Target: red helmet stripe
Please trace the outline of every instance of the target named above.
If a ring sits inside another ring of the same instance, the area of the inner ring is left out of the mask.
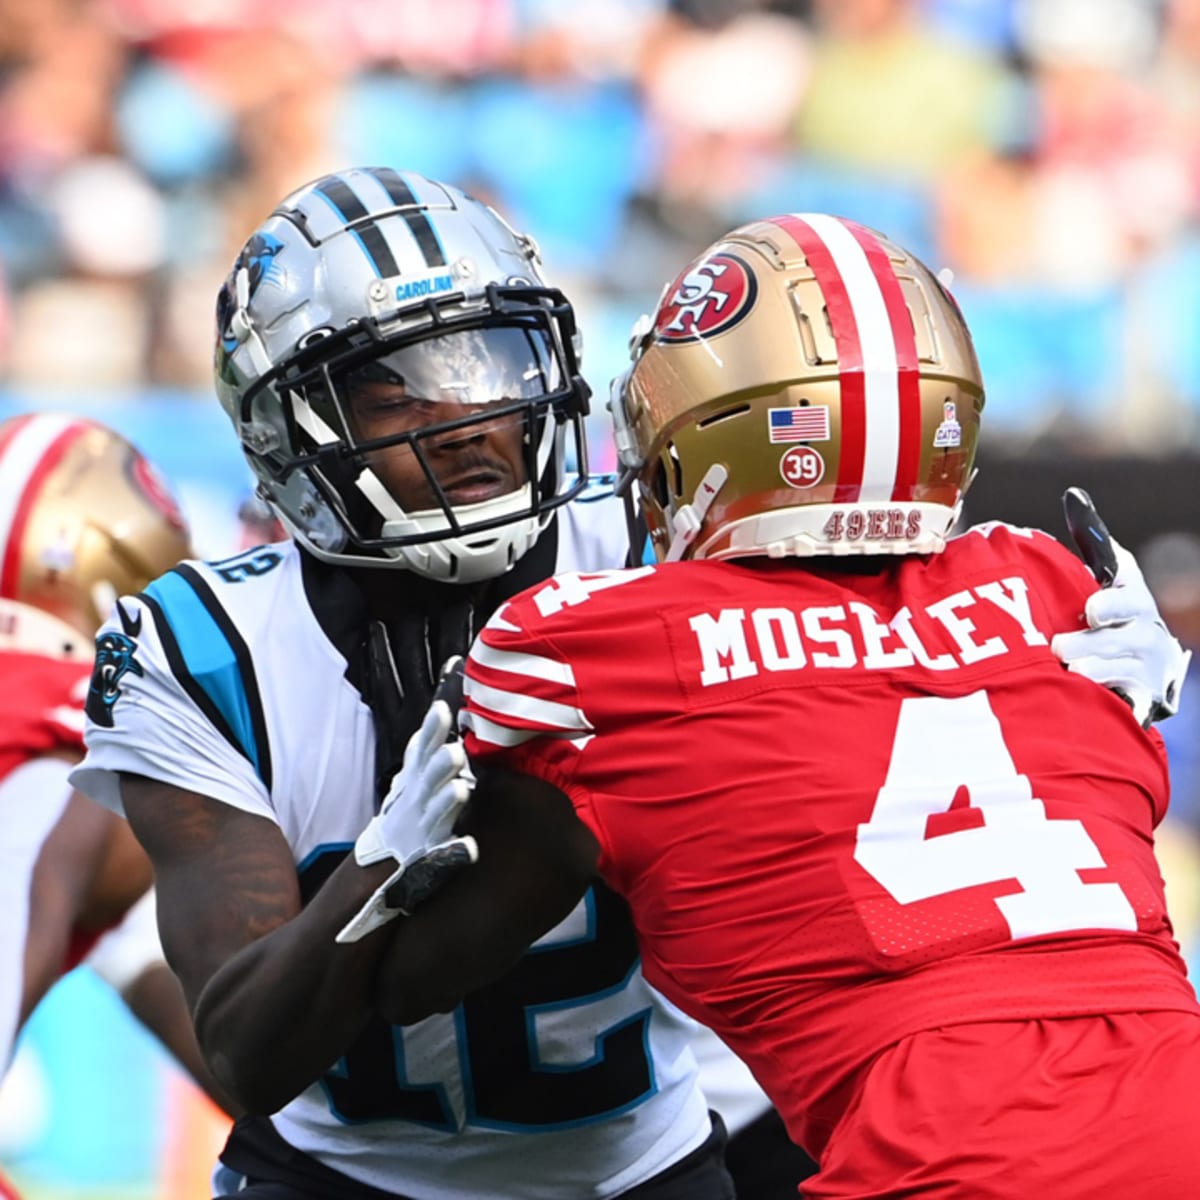
[[[914,329],[898,278],[880,238],[864,227],[841,218],[809,213],[775,218],[803,250],[825,300],[838,351],[843,439],[835,502],[909,500],[918,477],[921,447],[921,413],[918,364]]]
[[[891,499],[900,502],[910,501],[919,475],[921,448],[922,416],[919,367],[913,321],[894,269],[877,236],[870,230],[854,222],[843,221],[863,248],[880,288],[891,327],[898,370],[899,440],[894,488]]]
[[[86,421],[55,415],[36,415],[16,422],[0,443],[0,595],[14,599],[18,590],[24,534],[31,512],[45,480],[58,464],[72,443],[91,427]]]
[[[866,444],[866,391],[861,344],[855,310],[841,272],[828,245],[809,220],[797,215],[788,214],[771,219],[797,242],[814,273],[826,304],[838,354],[841,420],[841,449],[834,503],[852,503],[859,499],[864,473]]]

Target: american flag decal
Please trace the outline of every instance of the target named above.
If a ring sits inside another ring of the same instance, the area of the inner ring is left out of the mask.
[[[769,408],[769,435],[771,443],[830,440],[830,409],[826,406],[807,406],[792,408]]]

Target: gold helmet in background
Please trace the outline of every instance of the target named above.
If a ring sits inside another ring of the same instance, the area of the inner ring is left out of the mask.
[[[937,552],[943,549],[972,472],[984,390],[970,334],[955,301],[935,276],[911,254],[861,225],[825,214],[788,214],[741,226],[715,243],[665,290],[655,313],[634,329],[633,365],[614,382],[610,407],[626,485],[636,479],[652,545],[658,559]]]
[[[52,653],[91,656],[90,641],[119,595],[136,592],[191,553],[189,532],[175,500],[159,473],[127,439],[95,421],[48,413],[15,417],[0,425],[0,646]]]

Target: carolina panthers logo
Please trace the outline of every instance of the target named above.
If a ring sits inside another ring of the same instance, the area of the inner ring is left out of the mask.
[[[219,292],[217,302],[217,325],[220,332],[219,372],[229,382],[235,382],[228,373],[228,360],[239,344],[231,329],[231,318],[237,306],[236,293],[236,282],[239,272],[244,269],[249,273],[249,299],[253,298],[262,282],[271,278],[275,267],[274,259],[284,247],[284,242],[272,235],[260,231],[255,233],[242,249],[229,276]]]
[[[133,637],[106,630],[97,638],[94,665],[85,707],[86,715],[97,725],[108,728],[113,727],[113,707],[120,694],[120,681],[128,672],[142,677],[145,672],[134,656],[137,648]],[[118,601],[118,608],[123,624],[128,628],[132,625],[135,632],[140,630],[141,614],[137,614],[136,624],[130,621]]]

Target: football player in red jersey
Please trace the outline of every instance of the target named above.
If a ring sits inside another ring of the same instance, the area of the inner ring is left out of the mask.
[[[0,1071],[7,1067],[17,1032],[55,980],[86,958],[119,990],[132,1010],[213,1094],[212,1085],[200,1061],[179,985],[163,961],[150,920],[120,924],[152,884],[151,865],[124,821],[70,789],[66,775],[83,753],[84,710],[92,666],[92,637],[120,593],[134,591],[189,552],[189,533],[172,496],[148,461],[125,439],[97,422],[52,414],[18,416],[0,424],[0,899]],[[115,641],[108,648],[111,686],[119,689],[122,670],[137,669]]]
[[[1152,840],[1169,794],[1162,739],[1140,719],[1168,712],[1185,656],[1165,629],[1156,634],[1150,687],[1134,706],[1058,662],[1051,638],[1109,620],[1142,585],[1128,556],[1108,592],[1050,535],[995,523],[950,537],[972,469],[985,393],[968,328],[941,282],[903,248],[850,221],[810,213],[765,219],[727,234],[681,275],[634,341],[634,362],[611,396],[620,458],[639,494],[658,565],[558,577],[507,602],[477,637],[467,665],[466,744],[481,778],[466,825],[480,858],[395,933],[377,984],[384,1013],[401,1022],[445,1007],[559,921],[598,873],[631,904],[648,980],[726,1040],[750,1066],[820,1170],[803,1187],[816,1200],[932,1195],[967,1198],[1142,1196],[1179,1200],[1200,1195],[1200,1150],[1192,1134],[1200,1077],[1200,1009],[1172,935]]]

